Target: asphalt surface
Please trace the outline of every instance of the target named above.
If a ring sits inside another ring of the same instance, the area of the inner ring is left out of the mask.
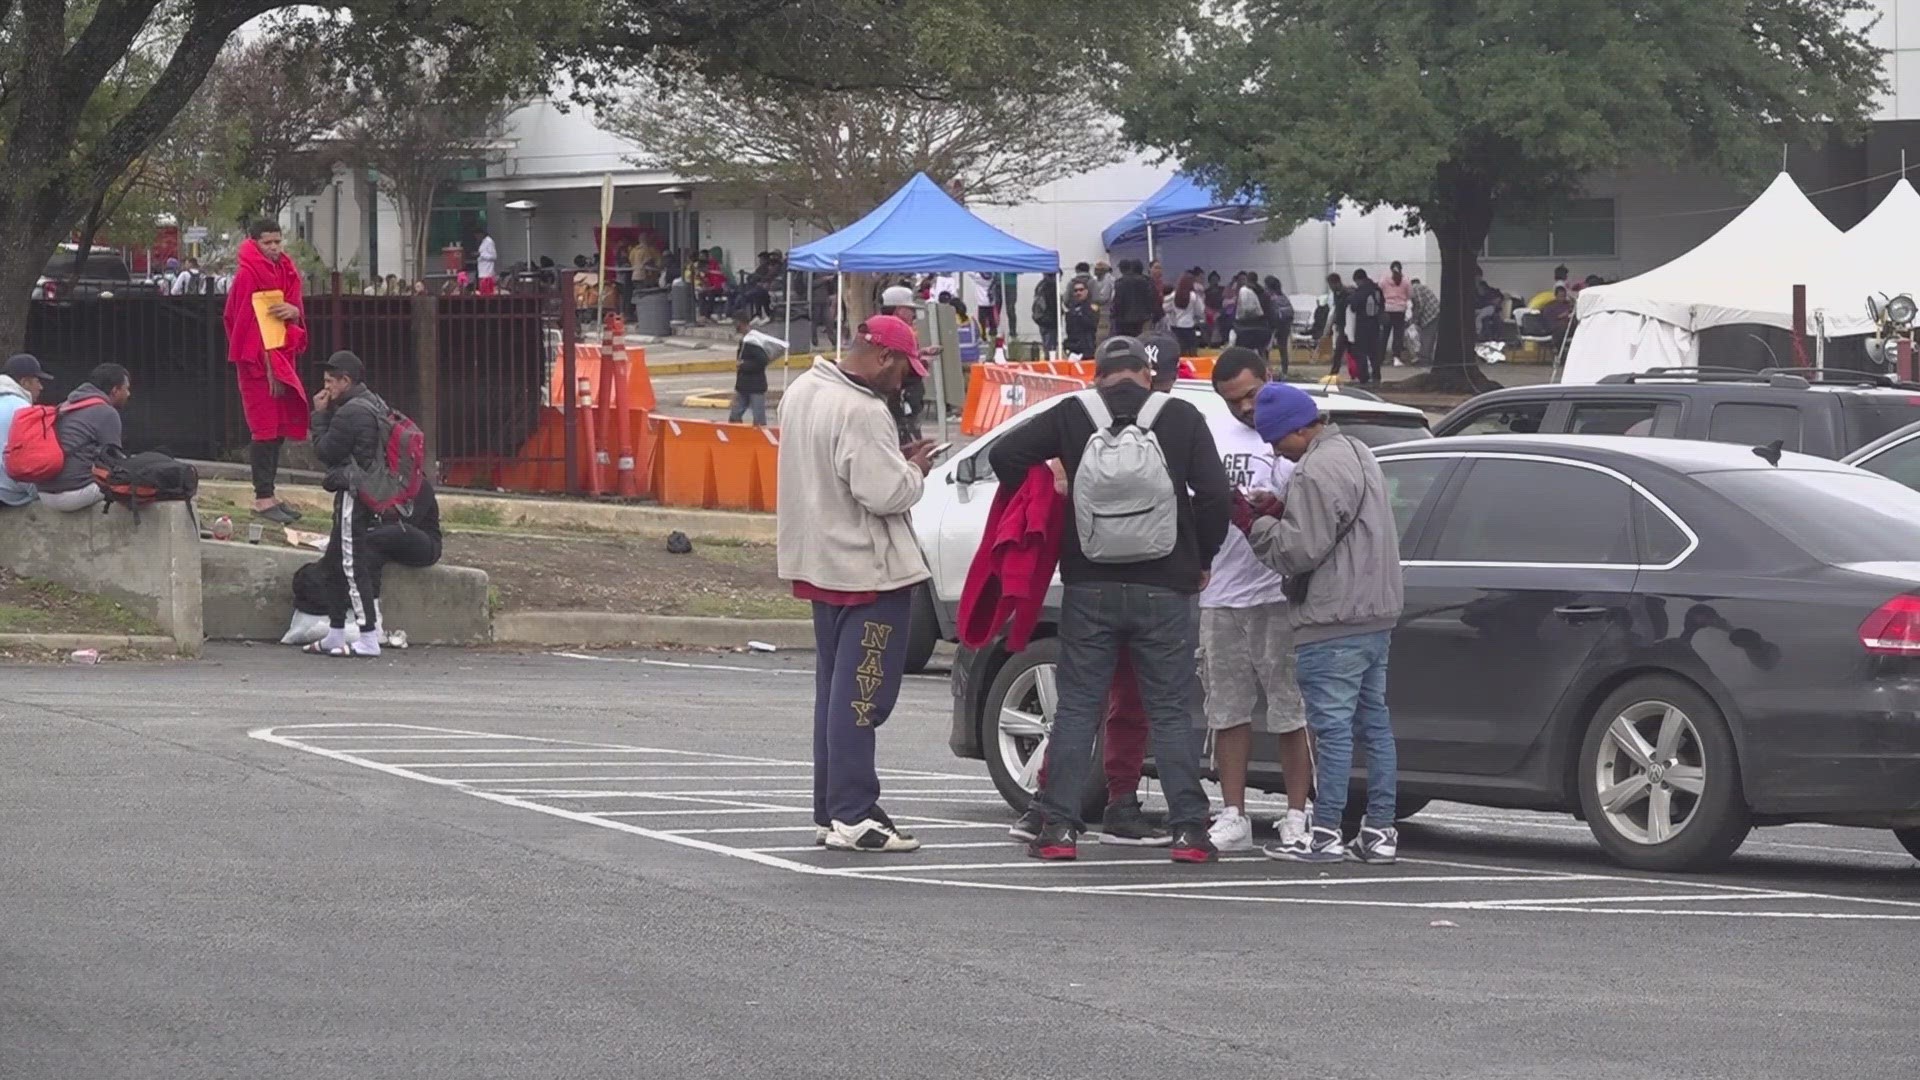
[[[810,679],[798,657],[645,654],[599,659],[420,650],[368,663],[315,660],[264,647],[216,649],[198,664],[8,667],[0,691],[0,1075],[13,1080],[602,1077],[1049,1078],[1150,1076],[1711,1078],[1914,1077],[1920,1052],[1910,1000],[1920,979],[1920,871],[1886,833],[1797,826],[1759,832],[1725,872],[1683,879],[1618,870],[1572,819],[1438,804],[1405,827],[1399,867],[1300,867],[1250,859],[1175,869],[1155,854],[1085,846],[1080,864],[1044,867],[1021,859],[982,767],[947,753],[945,680],[913,677],[881,739],[888,807],[930,843],[913,857],[831,855],[810,847],[807,756]]]

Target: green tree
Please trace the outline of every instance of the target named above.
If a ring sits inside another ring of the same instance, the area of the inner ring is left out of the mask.
[[[1527,0],[1245,0],[1235,18],[1197,30],[1141,74],[1114,103],[1132,141],[1170,153],[1220,190],[1257,193],[1275,208],[1279,233],[1335,200],[1407,209],[1409,226],[1432,230],[1442,258],[1440,341],[1434,371],[1423,377],[1434,389],[1468,390],[1488,385],[1471,361],[1474,265],[1497,208],[1537,212],[1578,193],[1587,178],[1640,160],[1686,164],[1744,178],[1772,171],[1783,142],[1806,143],[1862,124],[1880,87],[1879,57],[1856,18],[1871,6],[1863,0],[1565,0],[1546,8]]]
[[[866,214],[919,171],[963,191],[971,203],[1004,204],[1018,201],[1036,185],[1108,164],[1118,157],[1116,133],[1083,87],[1056,92],[957,92],[935,100],[879,90],[821,91],[690,77],[664,89],[641,91],[608,117],[608,127],[632,140],[645,154],[635,162],[653,164],[701,184],[703,201],[756,205],[831,232]]]

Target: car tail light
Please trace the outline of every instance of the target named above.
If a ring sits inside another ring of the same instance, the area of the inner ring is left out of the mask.
[[[1920,595],[1902,595],[1888,601],[1866,619],[1859,628],[1860,640],[1870,654],[1896,656],[1920,656]]]

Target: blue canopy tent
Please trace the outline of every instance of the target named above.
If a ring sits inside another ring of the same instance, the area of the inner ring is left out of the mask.
[[[846,273],[938,273],[960,271],[1019,273],[1053,273],[1061,269],[1058,252],[1021,241],[972,214],[925,174],[921,172],[865,217],[842,230],[791,251],[787,271]],[[935,379],[937,407],[945,425],[945,395],[942,380]],[[836,356],[841,351],[840,318],[835,318]],[[789,281],[789,313],[792,292]]]
[[[1150,261],[1154,256],[1156,238],[1201,234],[1228,225],[1248,225],[1266,222],[1268,215],[1264,208],[1243,197],[1224,202],[1212,191],[1183,172],[1172,177],[1157,191],[1102,232],[1102,246],[1108,250],[1145,241]]]

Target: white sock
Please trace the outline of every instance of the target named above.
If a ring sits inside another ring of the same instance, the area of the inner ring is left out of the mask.
[[[356,656],[376,657],[381,654],[381,647],[371,632],[364,632],[351,644],[351,650]]]
[[[1291,810],[1287,812],[1287,822],[1297,830],[1304,832],[1307,828],[1309,820],[1305,810]]]
[[[1240,808],[1230,805],[1226,805],[1218,816],[1218,820],[1228,820],[1242,816],[1242,812]]]
[[[343,648],[347,645],[346,632],[344,628],[336,628],[330,627],[326,635],[321,642],[321,650],[330,652]]]

